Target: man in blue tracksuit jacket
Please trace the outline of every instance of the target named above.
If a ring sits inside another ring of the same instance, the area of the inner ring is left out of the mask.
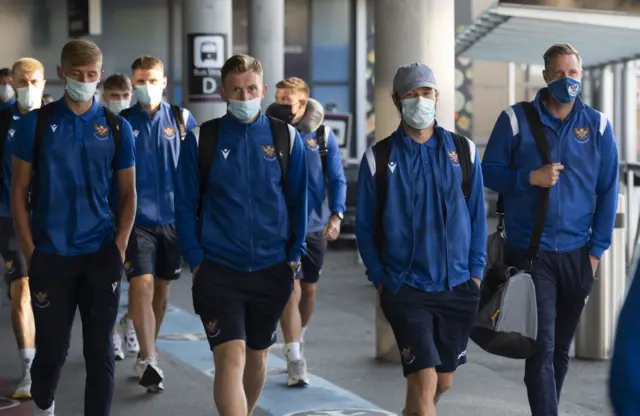
[[[178,178],[175,201],[176,221],[182,252],[193,272],[193,299],[195,312],[201,317],[215,360],[214,396],[219,413],[226,416],[245,416],[253,412],[266,378],[266,361],[268,348],[275,342],[277,324],[290,297],[295,273],[300,269],[300,259],[305,253],[305,239],[307,228],[307,158],[300,136],[294,128],[278,120],[271,120],[260,112],[265,90],[261,62],[247,55],[235,55],[228,59],[221,70],[222,96],[228,104],[227,114],[218,120],[217,136],[201,137],[204,127],[195,128],[188,134],[181,151],[177,174]],[[201,195],[199,163],[199,153],[205,141],[217,139],[217,144]],[[272,134],[272,124],[280,123],[286,136],[287,148],[276,148],[276,139]],[[289,152],[285,178],[278,154]],[[205,123],[208,127],[216,122]]]
[[[503,195],[505,228],[510,262],[519,268],[529,268],[530,260],[528,248],[538,205],[539,188],[550,188],[550,199],[538,258],[531,264],[530,271],[536,287],[538,310],[538,354],[526,361],[525,378],[532,416],[554,416],[558,414],[559,397],[569,362],[569,349],[583,309],[590,292],[599,259],[610,246],[616,213],[618,188],[618,160],[615,137],[606,116],[584,104],[578,96],[581,87],[582,69],[579,53],[569,44],[557,44],[548,49],[544,56],[545,68],[543,75],[549,86],[540,90],[532,103],[543,126],[550,145],[552,164],[543,166],[522,106],[517,104],[507,109],[499,116],[487,146],[482,165],[486,186]]]
[[[132,231],[126,255],[125,268],[129,282],[129,305],[140,347],[140,355],[134,367],[140,385],[153,392],[164,391],[163,379],[164,375],[157,362],[155,343],[165,314],[171,281],[179,279],[182,269],[182,260],[175,227],[174,202],[176,168],[184,133],[197,125],[193,117],[186,109],[175,108],[175,115],[172,106],[162,101],[163,91],[167,84],[163,61],[153,56],[144,55],[136,59],[131,66],[133,87],[138,103],[120,113],[131,125],[136,141],[136,186],[138,202],[134,229]],[[123,332],[128,328],[123,323]]]
[[[112,340],[113,328],[118,312],[123,260],[136,209],[135,175],[135,147],[132,129],[127,121],[115,115],[111,118],[94,97],[102,72],[102,52],[93,42],[74,39],[63,46],[58,74],[65,84],[65,96],[60,100],[26,114],[21,120],[16,132],[12,172],[12,211],[18,237],[29,268],[29,281],[36,328],[36,352],[31,371],[32,381],[31,393],[39,416],[55,416],[54,396],[69,345],[76,307],[80,310],[83,326],[83,347],[86,364],[84,416],[109,416],[114,386],[114,354]],[[117,178],[119,193],[118,211],[115,220],[109,205],[109,194],[113,175]],[[115,137],[119,132],[120,141],[116,142]]]
[[[294,291],[281,319],[281,323],[285,344],[284,352],[287,360],[288,374],[288,386],[308,385],[309,381],[307,374],[306,361],[302,353],[305,332],[314,308],[317,282],[320,276],[328,241],[332,241],[338,238],[341,224],[346,208],[346,181],[343,168],[341,154],[335,135],[330,128],[322,124],[324,117],[324,109],[319,102],[310,98],[308,85],[301,78],[291,77],[276,83],[276,101],[267,109],[267,114],[294,125],[300,133],[305,147],[308,164],[309,195],[308,200],[309,221],[306,241],[308,253],[302,259],[301,279],[295,282]],[[324,156],[326,167],[322,165]]]
[[[434,75],[430,68],[422,64],[412,63],[399,68],[393,82],[393,100],[402,117],[400,127],[385,140],[391,140],[391,149],[386,166],[376,166],[376,145],[368,149],[362,159],[359,175],[356,232],[358,247],[369,279],[379,291],[381,308],[393,330],[402,359],[403,370],[408,382],[406,414],[435,414],[435,406],[441,393],[451,387],[453,374],[458,366],[465,363],[467,343],[477,311],[480,295],[479,286],[485,265],[485,247],[487,234],[483,180],[475,145],[467,139],[472,165],[470,191],[466,200],[462,188],[462,172],[452,135],[435,122],[435,109],[438,93]],[[378,223],[376,174],[383,169],[387,170],[387,196],[381,224]],[[381,226],[383,238],[379,245],[375,236]]]
[[[10,68],[0,68],[0,110],[11,106],[16,103],[15,95],[15,91],[12,86],[12,72]]]
[[[619,316],[609,382],[609,393],[616,416],[633,416],[640,415],[640,358],[638,354],[640,350],[640,332],[637,328],[640,319],[640,269],[637,263],[632,283]],[[633,259],[638,261],[637,247]]]

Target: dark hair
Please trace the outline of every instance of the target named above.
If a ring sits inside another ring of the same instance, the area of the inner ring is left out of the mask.
[[[105,79],[102,86],[104,90],[117,90],[128,91],[132,90],[132,86],[131,81],[126,75],[118,73],[111,75]]]
[[[131,67],[132,71],[135,71],[136,69],[149,70],[156,69],[164,72],[164,65],[162,61],[158,58],[150,55],[144,55],[137,58],[133,63]]]
[[[252,70],[262,77],[263,73],[263,69],[261,64],[259,60],[251,56],[244,54],[238,54],[231,57],[225,62],[221,71],[221,79],[223,83],[228,74],[233,73],[243,73]]]
[[[11,69],[9,68],[1,68],[0,71],[0,77],[4,78],[6,77],[10,77],[12,76]]]
[[[66,43],[63,48],[61,54],[61,63],[63,66],[68,65],[78,67],[96,63],[102,63],[102,53],[99,47],[93,42],[81,39],[75,39]]]
[[[571,45],[567,43],[561,44],[554,44],[544,53],[543,57],[545,68],[546,69],[550,66],[551,60],[557,56],[568,55],[575,55],[577,59],[579,64],[582,65],[582,60],[578,51]]]

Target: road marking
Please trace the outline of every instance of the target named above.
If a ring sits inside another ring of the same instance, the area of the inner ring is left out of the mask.
[[[267,382],[258,404],[260,408],[274,415],[311,416],[336,416],[340,415],[351,416],[380,416],[395,415],[385,411],[374,404],[354,394],[310,373],[310,387],[293,389],[286,387],[286,361],[272,354],[268,354]],[[196,316],[172,305],[167,310],[157,345],[160,350],[169,354],[204,374],[212,378],[215,372],[212,354],[205,336],[201,320]],[[121,307],[127,304],[128,284],[122,283]],[[331,412],[343,412],[341,413],[326,413]]]

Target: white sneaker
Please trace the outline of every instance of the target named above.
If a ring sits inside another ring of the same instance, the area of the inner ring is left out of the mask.
[[[35,410],[34,411],[34,416],[55,416],[55,402],[53,402],[50,408],[44,410],[37,407],[37,405],[34,405]]]
[[[162,370],[158,366],[156,357],[149,357],[143,360],[138,360],[134,369],[139,377],[139,384],[149,390],[158,392],[160,389],[160,385],[164,378]],[[164,389],[163,385],[161,390]]]
[[[32,398],[30,390],[32,383],[29,373],[26,374],[17,387],[13,395],[12,394],[12,398],[18,400],[28,400]]]
[[[132,321],[123,317],[120,322],[121,331],[124,336],[124,340],[127,354],[134,354],[139,353],[140,349],[135,330],[134,326]]]
[[[147,388],[147,392],[150,393],[160,393],[164,391],[164,386],[162,382],[161,382],[156,385],[151,386]]]
[[[287,365],[288,375],[288,381],[287,383],[288,387],[300,386],[304,387],[309,385],[309,381],[307,373],[307,367],[306,360],[302,359],[293,361],[289,361]]]
[[[120,361],[124,360],[125,356],[124,352],[122,348],[122,340],[119,334],[115,333],[113,336],[113,344],[115,356],[115,361]]]

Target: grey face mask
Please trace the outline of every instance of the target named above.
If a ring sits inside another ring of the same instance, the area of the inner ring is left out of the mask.
[[[13,89],[10,85],[6,84],[0,84],[0,100],[5,102],[10,100],[13,96],[14,97],[15,93]]]

